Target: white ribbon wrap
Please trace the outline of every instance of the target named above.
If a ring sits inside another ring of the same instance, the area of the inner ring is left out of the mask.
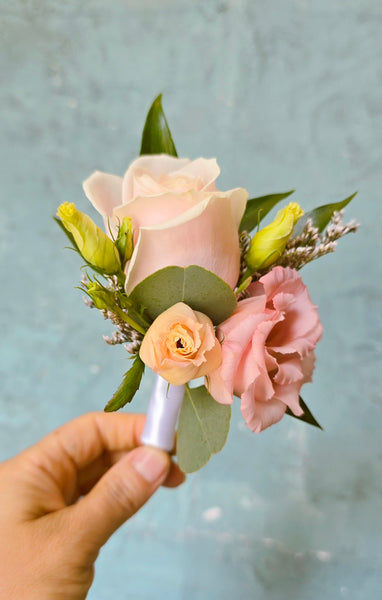
[[[157,447],[169,452],[173,449],[177,421],[183,400],[185,388],[184,385],[177,386],[171,385],[163,378],[157,375],[152,393],[150,399],[146,417],[146,423],[141,438],[143,444]]]

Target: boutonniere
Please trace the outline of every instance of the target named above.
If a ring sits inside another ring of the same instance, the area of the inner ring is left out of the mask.
[[[320,426],[301,397],[301,387],[312,380],[315,360],[314,349],[322,334],[322,327],[317,310],[300,275],[303,266],[333,251],[339,238],[358,229],[355,222],[343,223],[343,211],[355,194],[339,202],[324,205],[306,213],[300,205],[290,200],[291,191],[252,198],[241,186],[222,192],[216,183],[220,170],[215,159],[178,157],[159,95],[150,108],[143,131],[140,155],[128,168],[123,177],[96,171],[83,183],[84,193],[103,218],[103,230],[71,202],[58,206],[56,220],[86,265],[80,286],[88,306],[99,310],[115,327],[114,334],[103,337],[109,345],[122,345],[132,358],[121,384],[106,406],[105,411],[116,411],[131,402],[139,386],[146,366],[157,374],[141,441],[171,451],[177,430],[176,450],[180,467],[188,473],[199,469],[224,446],[229,431],[231,403],[238,397],[245,422],[252,431],[258,433],[289,415],[316,427]],[[263,219],[280,203],[281,208],[267,227],[262,225]]]

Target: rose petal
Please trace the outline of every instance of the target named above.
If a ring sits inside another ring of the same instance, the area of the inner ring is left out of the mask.
[[[174,385],[181,385],[191,380],[205,375],[219,366],[221,362],[221,347],[215,335],[212,321],[204,314],[193,310],[183,302],[174,305],[159,315],[152,324],[145,335],[140,348],[140,357],[146,364],[170,383]],[[184,340],[189,339],[186,345],[187,355],[182,355],[179,350],[174,350],[175,346],[174,340],[178,335],[182,335],[183,330]],[[190,352],[187,350],[190,343]]]
[[[140,227],[148,227],[168,221],[187,211],[200,202],[201,198],[197,195],[190,193],[182,193],[168,192],[160,195],[150,196],[139,196],[127,204],[121,205],[115,208],[113,214],[114,219],[121,219],[125,216],[131,217],[136,234],[138,236]]]
[[[212,191],[216,190],[215,182],[220,173],[220,169],[217,163],[216,159],[211,159],[199,158],[190,162],[185,166],[177,170],[174,174],[183,174],[196,179],[200,180],[202,185],[199,189],[205,191]]]
[[[216,274],[234,288],[238,279],[240,264],[240,253],[237,229],[232,214],[230,197],[223,194],[217,194],[211,195],[206,198],[204,193],[200,193],[204,199],[189,210],[164,224],[148,227],[142,227],[129,266],[126,279],[126,293],[129,295],[136,285],[152,273],[167,266],[176,266],[185,267],[196,264]],[[245,194],[241,197],[242,213],[245,208]],[[220,227],[215,227],[218,222]],[[209,243],[205,244],[207,238]]]
[[[83,182],[83,188],[87,197],[99,213],[107,220],[107,218],[112,216],[114,208],[121,204],[122,198],[122,178],[118,176],[97,171]]]
[[[136,195],[140,195],[140,191],[136,184],[135,175],[136,170],[143,170],[152,174],[154,178],[158,178],[162,175],[171,173],[184,167],[191,162],[189,158],[182,159],[165,154],[160,154],[158,155],[147,155],[141,156],[132,162],[126,172],[123,179],[123,190],[122,194],[123,200],[118,204],[125,204],[131,201]]]
[[[217,369],[220,365],[222,360],[222,353],[220,344],[214,333],[213,323],[208,316],[198,311],[194,311],[195,314],[199,322],[203,328],[203,336],[197,358],[193,361],[195,365],[199,367],[196,377],[202,377],[213,370]]]
[[[246,203],[248,198],[248,193],[245,189],[241,188],[236,188],[225,192],[229,197],[231,202],[231,206],[232,214],[234,221],[236,229],[238,229],[245,210]]]

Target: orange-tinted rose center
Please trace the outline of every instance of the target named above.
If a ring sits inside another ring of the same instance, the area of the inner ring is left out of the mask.
[[[200,337],[197,331],[193,331],[183,324],[175,323],[170,328],[166,335],[165,344],[169,355],[173,358],[193,358],[196,354],[200,346]]]

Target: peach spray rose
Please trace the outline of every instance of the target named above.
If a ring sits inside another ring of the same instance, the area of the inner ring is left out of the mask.
[[[182,385],[193,379],[204,376],[219,366],[221,362],[221,347],[215,335],[212,322],[207,316],[200,312],[192,310],[188,305],[181,302],[174,305],[159,315],[148,330],[142,342],[140,350],[140,356],[143,362],[172,385]]]

